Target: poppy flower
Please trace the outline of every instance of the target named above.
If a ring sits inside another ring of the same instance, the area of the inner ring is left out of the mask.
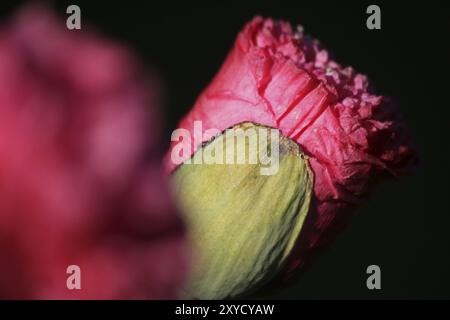
[[[256,17],[244,27],[219,71],[178,126],[195,136],[195,122],[201,122],[203,133],[199,142],[193,139],[174,140],[165,159],[167,171],[172,172],[199,150],[212,138],[211,129],[222,132],[239,124],[250,123],[278,129],[283,136],[295,142],[306,156],[313,175],[313,193],[309,210],[295,244],[280,268],[284,276],[293,275],[319,251],[328,245],[345,225],[355,208],[366,199],[375,184],[388,177],[396,177],[410,170],[416,162],[416,156],[408,131],[395,106],[388,98],[374,93],[366,76],[357,72],[353,68],[342,66],[332,59],[318,41],[305,35],[301,26],[294,30],[288,22]],[[173,157],[180,149],[192,151],[180,154],[181,161],[175,162]],[[254,199],[255,204],[263,199]],[[187,214],[195,216],[195,211]],[[246,213],[242,211],[243,220]]]
[[[153,298],[164,299],[176,297],[179,282],[183,280],[186,261],[184,255],[184,229],[170,196],[161,166],[159,92],[160,84],[155,77],[145,74],[133,54],[125,47],[86,31],[89,27],[84,25],[82,30],[68,30],[64,21],[45,7],[31,6],[23,9],[0,29],[0,297],[14,299],[84,299]]]

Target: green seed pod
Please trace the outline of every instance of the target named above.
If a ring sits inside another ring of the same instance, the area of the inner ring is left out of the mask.
[[[193,258],[190,277],[184,289],[186,298],[207,299],[219,299],[241,297],[253,292],[271,279],[283,265],[301,231],[304,221],[309,209],[313,186],[313,175],[306,158],[297,144],[280,134],[278,130],[246,122],[227,130],[200,148],[193,156],[195,164],[185,163],[174,172],[172,177],[176,193],[184,210],[193,249]],[[266,170],[269,160],[276,170]],[[241,162],[245,154],[245,163]]]

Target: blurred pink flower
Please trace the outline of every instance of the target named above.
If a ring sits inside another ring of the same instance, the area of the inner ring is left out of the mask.
[[[183,227],[171,200],[160,166],[161,154],[159,146],[158,82],[142,76],[134,58],[125,48],[83,31],[71,31],[47,9],[37,6],[24,8],[9,24],[0,27],[0,298],[108,299],[113,298],[174,298],[185,269]],[[65,272],[69,265],[78,265],[81,269],[81,290],[67,290],[66,279],[70,276]]]

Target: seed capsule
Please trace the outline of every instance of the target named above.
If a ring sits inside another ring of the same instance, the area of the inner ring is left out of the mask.
[[[186,297],[202,299],[220,299],[237,297],[247,295],[257,289],[272,278],[284,263],[302,229],[303,223],[309,209],[313,185],[313,174],[309,167],[307,157],[303,154],[298,145],[280,134],[278,130],[246,122],[227,130],[208,143],[203,145],[192,157],[204,157],[213,153],[217,163],[199,163],[195,161],[181,165],[172,175],[176,195],[180,200],[190,232],[190,238],[193,248],[193,259],[190,280],[184,289]],[[268,164],[267,158],[278,162],[278,169],[272,174],[262,174],[262,169]],[[236,163],[244,151],[246,163]],[[231,153],[235,162],[225,161]]]

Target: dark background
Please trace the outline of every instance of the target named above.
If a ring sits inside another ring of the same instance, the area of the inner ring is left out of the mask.
[[[78,4],[81,8],[83,25],[95,25],[103,34],[132,46],[146,64],[157,72],[166,83],[167,142],[180,117],[193,105],[197,96],[217,71],[242,26],[256,14],[285,19],[294,24],[302,24],[306,32],[317,38],[334,53],[336,59],[344,65],[351,65],[357,70],[368,75],[381,93],[394,97],[400,104],[400,109],[410,126],[421,155],[421,166],[415,174],[397,181],[390,181],[380,186],[368,202],[357,213],[349,226],[332,247],[307,270],[296,284],[269,298],[326,298],[334,299],[357,298],[381,299],[402,298],[450,298],[450,229],[449,134],[450,52],[446,49],[450,28],[450,9],[446,8],[443,1],[417,1],[365,2],[299,0],[290,2],[274,1],[250,1],[203,3],[175,1],[158,3],[149,1],[75,1],[54,1],[54,6],[64,16],[68,4]],[[370,291],[366,287],[366,267],[372,264],[380,265],[382,273],[382,289]],[[381,7],[382,30],[366,29],[366,7],[374,3]],[[21,1],[5,3],[0,4],[0,18],[4,18],[20,5]]]

